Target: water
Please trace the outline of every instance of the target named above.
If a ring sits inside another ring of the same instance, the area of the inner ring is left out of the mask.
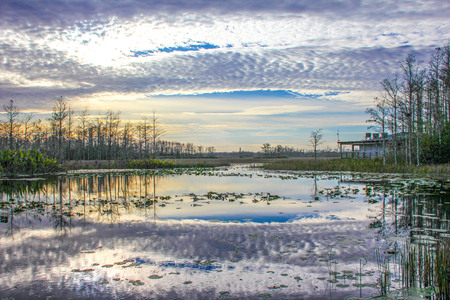
[[[0,296],[18,299],[36,298],[55,299],[212,299],[220,298],[245,299],[273,298],[278,299],[334,299],[370,297],[385,293],[392,295],[405,295],[401,265],[401,255],[408,245],[426,245],[431,248],[449,237],[449,209],[448,190],[424,190],[435,182],[382,176],[367,178],[353,175],[267,172],[236,166],[231,168],[212,171],[193,170],[188,172],[105,172],[77,173],[52,179],[6,180],[1,181],[0,216]],[[411,189],[422,196],[400,196]],[[389,281],[385,281],[388,267]]]

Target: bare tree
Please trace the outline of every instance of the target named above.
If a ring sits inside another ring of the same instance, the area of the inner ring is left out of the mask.
[[[149,148],[149,142],[151,130],[152,129],[147,117],[144,117],[139,123],[137,127],[138,135],[139,146],[140,156],[143,157],[147,157]],[[143,152],[142,150],[143,147]]]
[[[156,155],[157,142],[161,136],[165,133],[165,131],[161,126],[155,113],[156,112],[153,112],[152,121],[151,135],[152,143],[152,156],[155,157]]]
[[[399,106],[401,105],[401,101],[399,93],[400,91],[400,87],[398,82],[398,78],[399,77],[395,76],[391,79],[384,79],[381,83],[384,89],[383,96],[386,100],[390,110],[388,111],[389,117],[387,125],[390,129],[392,137],[393,142],[394,154],[394,164],[398,164],[398,122]]]
[[[105,125],[107,140],[107,155],[108,159],[112,159],[113,153],[113,146],[117,144],[118,133],[118,129],[120,122],[120,112],[118,112],[114,113],[113,111],[109,110],[106,112],[105,119]]]
[[[63,100],[62,96],[56,98],[55,103],[53,107],[53,111],[51,116],[50,121],[53,125],[57,135],[58,147],[59,159],[62,160],[64,151],[63,150],[63,143],[65,127],[65,120],[69,114],[67,110],[67,103]]]
[[[369,114],[370,118],[367,122],[374,124],[368,127],[372,128],[381,133],[382,138],[383,158],[383,164],[386,165],[386,147],[385,140],[386,140],[385,136],[386,130],[385,131],[386,125],[386,120],[388,113],[388,106],[386,98],[380,98],[376,97],[374,100],[375,104],[375,108],[370,108],[366,109],[366,113]]]
[[[133,127],[131,123],[130,122],[126,122],[128,123],[125,123],[122,132],[122,143],[123,155],[125,159],[129,159],[129,155],[131,150],[130,147],[132,145],[133,141]]]
[[[445,45],[447,46],[441,48],[440,51],[442,51],[443,59],[440,78],[442,83],[442,88],[443,102],[443,111],[445,123],[450,121],[450,44]]]
[[[68,106],[67,117],[67,141],[68,141],[66,149],[66,157],[67,159],[71,159],[75,156],[73,156],[73,152],[71,151],[72,146],[73,132],[74,121],[73,119],[74,111],[71,110],[70,105]]]
[[[78,117],[78,121],[77,134],[79,146],[79,150],[81,154],[82,159],[86,159],[86,153],[85,151],[87,147],[88,153],[87,157],[89,157],[89,146],[86,142],[88,133],[88,129],[89,125],[88,120],[89,116],[89,112],[87,108],[83,109],[85,110],[82,110]]]
[[[18,122],[18,118],[19,112],[17,108],[14,104],[14,100],[10,100],[9,105],[4,105],[5,114],[6,120],[5,126],[5,130],[8,134],[8,139],[9,149],[13,149],[14,143],[14,139],[16,130],[19,126]]]
[[[95,118],[95,123],[92,124],[93,130],[94,131],[95,131],[97,154],[97,159],[101,160],[102,159],[103,147],[104,139],[105,139],[104,135],[104,131],[105,131],[103,123],[103,119],[101,115],[97,115],[96,120]]]
[[[417,164],[419,164],[419,136],[422,131],[423,122],[422,118],[423,100],[423,91],[424,89],[423,84],[424,80],[423,80],[425,72],[419,69],[419,63],[413,55],[409,54],[405,60],[401,65],[403,72],[403,80],[404,78],[403,90],[404,98],[405,102],[403,108],[403,113],[407,120],[407,126],[408,132],[407,137],[406,154],[407,162],[412,165],[413,141],[414,132],[416,139],[416,154]]]
[[[310,132],[310,143],[314,150],[314,158],[316,162],[317,160],[317,147],[321,144],[323,143],[323,134],[321,133],[322,129],[317,129]]]

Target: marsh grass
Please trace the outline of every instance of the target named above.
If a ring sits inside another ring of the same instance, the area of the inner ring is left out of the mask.
[[[378,287],[381,295],[388,295],[397,293],[398,295],[424,297],[432,299],[450,299],[450,242],[448,240],[439,242],[437,247],[425,244],[413,244],[407,243],[404,248],[399,254],[399,258],[385,256],[381,254],[380,249],[376,249],[375,253],[379,275],[377,282]],[[400,275],[403,289],[395,291],[395,289],[391,291],[393,277]],[[396,271],[396,267],[399,263],[400,270]]]
[[[389,164],[383,165],[382,161],[378,159],[327,159],[318,161],[310,160],[291,160],[275,161],[269,162],[263,165],[263,168],[269,170],[284,170],[319,171],[348,171],[357,172],[380,173],[405,173],[428,174],[437,174],[446,175],[450,174],[450,164],[414,166],[401,164],[397,165],[393,164]]]
[[[447,239],[439,244],[437,248],[435,260],[435,267],[434,271],[435,275],[435,285],[437,290],[438,296],[442,299],[450,299],[450,240]]]
[[[162,159],[154,159],[148,158],[150,159],[130,160],[132,161],[124,160],[93,160],[85,161],[81,160],[77,161],[66,161],[63,165],[66,170],[96,169],[162,169],[185,168],[211,168],[223,166],[229,166],[233,163],[236,163],[236,160],[228,159],[193,158],[191,159],[174,159],[170,160]],[[240,160],[246,162],[246,160]]]

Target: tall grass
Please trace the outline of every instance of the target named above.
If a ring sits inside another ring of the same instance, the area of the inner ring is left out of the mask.
[[[441,240],[435,249],[432,245],[411,244],[407,244],[403,253],[402,252],[401,264],[402,282],[404,287],[428,288],[432,288],[437,299],[450,299],[450,240]]]
[[[450,298],[450,240],[442,240],[436,245],[418,243],[407,243],[403,249],[399,254],[399,269],[402,282],[401,294],[407,298],[411,296],[445,300]],[[380,275],[377,281],[381,295],[390,295],[391,277],[396,274],[395,270],[397,263],[391,263],[391,259],[397,259],[394,257],[383,257],[377,248],[375,254]]]
[[[128,164],[129,168],[136,169],[148,169],[167,168],[173,168],[177,166],[171,161],[162,160],[154,159],[147,159],[145,160],[134,160],[129,162]]]
[[[383,165],[382,161],[378,159],[330,159],[328,160],[320,160],[316,161],[312,160],[299,160],[277,161],[267,163],[263,165],[263,168],[270,170],[293,170],[316,171],[347,171],[358,172],[381,173],[406,173],[429,174],[437,174],[446,175],[450,174],[450,164],[416,166],[400,164],[402,165],[389,164]]]
[[[440,299],[450,299],[450,239],[440,243],[437,248],[435,263],[435,285]]]

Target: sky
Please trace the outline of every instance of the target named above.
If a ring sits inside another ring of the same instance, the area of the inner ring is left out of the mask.
[[[215,147],[219,151],[259,151],[263,143],[308,149],[310,131],[322,128],[324,141],[321,147],[336,148],[337,131],[341,140],[361,139],[367,130],[365,110],[380,93],[380,81],[398,72],[401,61],[410,53],[426,63],[436,47],[447,44],[450,39],[450,1],[436,0],[244,0],[189,0],[145,0],[69,0],[0,0],[0,104],[5,105],[11,98],[22,113],[34,113],[35,118],[47,118],[57,97],[62,96],[76,112],[88,108],[93,115],[107,110],[120,111],[121,120],[137,122],[156,113],[165,132],[164,139]]]

